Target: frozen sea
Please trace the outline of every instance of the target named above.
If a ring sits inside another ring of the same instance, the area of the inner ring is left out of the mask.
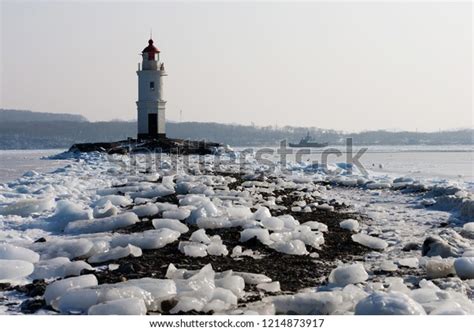
[[[0,183],[11,181],[21,176],[27,171],[46,172],[51,171],[68,161],[60,160],[53,160],[41,159],[44,157],[56,154],[64,151],[62,150],[53,150],[0,150]]]
[[[414,178],[449,180],[455,180],[472,184],[474,183],[474,146],[468,145],[450,145],[437,146],[415,145],[411,146],[353,146],[353,156],[362,148],[368,148],[359,160],[367,170],[372,172],[387,173],[394,175],[408,175]],[[51,171],[68,161],[42,159],[46,156],[58,154],[64,150],[5,150],[0,152],[0,183],[16,179],[28,171],[45,172]],[[344,146],[329,146],[329,148],[336,148],[342,152],[341,156],[329,155],[328,163],[347,162],[347,153]],[[303,161],[321,162],[322,154],[325,149],[311,149],[311,154],[302,156]],[[249,148],[256,151],[264,147],[241,147],[236,150],[241,150]],[[265,156],[265,158],[276,160],[280,157],[276,153],[272,156]],[[287,161],[295,161],[295,154],[287,156]],[[277,147],[266,147],[276,151]],[[296,148],[292,151],[296,153]]]
[[[408,176],[419,179],[427,179],[456,180],[470,183],[474,182],[474,146],[470,145],[450,145],[436,146],[415,145],[411,146],[352,146],[352,155],[355,155],[361,148],[367,148],[367,151],[360,157],[360,161],[367,171],[373,172],[386,173],[402,176]],[[331,146],[327,147],[339,150],[343,155],[337,156],[333,154],[328,157],[328,163],[347,162],[348,153],[345,146]],[[311,154],[302,156],[301,161],[321,162],[323,153],[327,148],[321,149],[311,149]],[[295,161],[297,149],[293,149],[293,154],[286,157],[288,161]],[[271,157],[263,156],[268,159],[277,160],[280,156],[275,154]],[[246,147],[240,149],[254,149],[255,151],[263,147]],[[277,146],[268,148],[276,150]]]

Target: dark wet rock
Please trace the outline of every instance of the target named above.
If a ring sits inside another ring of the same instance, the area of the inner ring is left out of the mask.
[[[408,243],[401,249],[404,251],[408,251],[419,250],[421,249],[421,245],[417,243],[411,242],[409,243]]]
[[[116,230],[117,233],[126,233],[126,234],[130,233],[143,232],[145,231],[154,229],[153,225],[151,221],[141,221],[129,226],[122,228]],[[154,218],[158,218],[156,217],[150,217],[150,219]]]
[[[15,286],[13,289],[30,297],[42,296],[44,294],[47,284],[44,280],[34,280],[32,283],[24,285],[19,286]]]
[[[441,256],[442,258],[453,257],[458,257],[459,255],[456,249],[447,243],[447,242],[440,238],[430,236],[430,237],[426,238],[422,246],[422,256]]]
[[[179,201],[176,194],[174,194],[176,193],[172,194],[161,197],[155,199],[155,202],[169,203],[174,204],[178,204],[179,202]]]
[[[124,154],[135,153],[154,152],[176,154],[187,155],[192,154],[205,155],[214,153],[216,148],[221,147],[221,144],[203,141],[196,141],[179,139],[165,138],[161,138],[142,140],[132,139],[114,142],[96,143],[88,143],[74,144],[68,151],[73,153],[94,152],[102,152],[110,154]]]
[[[23,301],[20,306],[20,311],[23,313],[27,314],[31,314],[35,313],[39,310],[48,308],[44,299],[28,299],[24,301]]]
[[[139,264],[133,263],[127,263],[120,265],[118,269],[116,270],[122,274],[127,275],[125,276],[132,274],[136,274],[136,266]]]
[[[161,303],[161,311],[165,313],[169,313],[170,310],[175,307],[178,302],[176,299],[172,298],[173,299],[166,300]]]
[[[124,277],[128,279],[147,277],[165,278],[166,270],[171,262],[178,268],[193,270],[201,268],[207,264],[212,264],[214,270],[219,272],[229,270],[264,274],[276,281],[279,281],[282,291],[294,292],[306,287],[310,287],[322,284],[326,277],[335,266],[336,259],[345,262],[363,259],[363,255],[370,250],[352,241],[351,234],[339,227],[339,222],[348,217],[359,217],[346,212],[316,210],[308,213],[273,212],[274,216],[290,213],[302,223],[313,219],[326,224],[329,230],[325,235],[325,243],[319,251],[307,245],[307,250],[311,253],[316,253],[320,256],[314,259],[308,255],[299,256],[280,253],[264,245],[256,239],[251,239],[246,242],[240,242],[240,228],[206,229],[208,236],[219,235],[230,252],[237,244],[245,249],[250,249],[262,256],[261,260],[246,256],[235,258],[228,256],[187,257],[178,250],[178,241],[156,250],[143,250],[142,257],[127,257],[119,260],[120,267],[115,270],[107,270],[95,273],[100,283],[114,283],[122,281]],[[283,190],[279,192],[286,195],[283,205],[291,206],[294,200],[291,190]],[[189,224],[190,232],[181,235],[180,240],[188,240],[192,232],[199,228]],[[138,230],[131,227],[120,230],[124,232]]]
[[[0,283],[0,290],[5,291],[5,290],[9,290],[11,288],[11,284],[9,283]]]

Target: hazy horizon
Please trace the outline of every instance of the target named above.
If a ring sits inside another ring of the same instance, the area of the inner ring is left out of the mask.
[[[147,44],[150,28],[168,72],[164,86],[168,121],[179,121],[191,121],[266,126],[308,126],[350,132],[381,129],[431,132],[473,127],[472,100],[472,3],[322,3],[82,3],[15,2],[3,1],[1,5],[1,75],[0,108],[23,109],[41,112],[81,114],[91,121],[134,120],[136,116],[137,83],[136,70],[140,52]]]

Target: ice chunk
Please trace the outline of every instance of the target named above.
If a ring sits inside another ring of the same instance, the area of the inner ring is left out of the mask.
[[[302,226],[306,226],[313,230],[316,230],[322,232],[327,232],[328,230],[328,228],[326,224],[320,222],[314,221],[309,221],[302,224],[300,225]]]
[[[262,290],[266,292],[272,293],[279,292],[281,291],[280,287],[280,283],[277,281],[269,283],[263,283],[256,285],[257,289]]]
[[[361,263],[353,263],[355,264],[343,265],[338,267],[332,270],[329,276],[329,282],[341,287],[343,287],[349,284],[355,284],[363,282],[368,279],[368,275],[364,267]]]
[[[146,189],[142,191],[136,192],[131,193],[130,196],[132,198],[138,198],[136,197],[145,198],[150,198],[161,197],[173,194],[175,191],[173,188],[160,184],[155,186],[155,187],[150,189]]]
[[[190,216],[191,212],[189,209],[183,208],[180,208],[172,210],[164,211],[162,216],[164,217],[162,218],[169,218],[173,219],[184,220]]]
[[[454,262],[454,267],[457,275],[462,279],[474,279],[474,257],[460,257],[462,258],[457,258]]]
[[[236,306],[237,304],[238,299],[237,297],[231,290],[219,287],[216,287],[213,292],[213,294],[211,300],[219,300],[223,302],[232,306]]]
[[[85,256],[93,249],[94,245],[90,240],[82,238],[80,239],[74,239],[70,238],[66,239],[58,239],[54,238],[43,243],[35,243],[33,246],[36,251],[40,252],[43,259],[48,259],[63,256],[72,259],[78,257]]]
[[[210,255],[219,256],[227,256],[229,253],[226,246],[221,242],[212,242],[212,243],[208,245],[206,249],[208,254]]]
[[[162,219],[154,219],[153,218],[152,223],[155,229],[159,229],[166,228],[176,231],[180,233],[185,233],[189,231],[189,228],[183,223],[176,219],[168,219],[164,218]]]
[[[243,296],[244,294],[245,282],[243,277],[234,274],[230,274],[218,279],[215,279],[215,286],[223,288],[225,288],[231,291],[239,298]]]
[[[293,239],[297,239],[303,241],[304,245],[309,245],[315,248],[319,248],[320,245],[324,244],[324,237],[322,233],[317,232],[313,232],[310,230],[306,230],[302,227],[301,226],[300,231],[295,231],[291,233]]]
[[[107,195],[98,200],[94,203],[92,205],[93,207],[100,206],[104,206],[109,200],[114,206],[121,207],[127,206],[131,204],[132,204],[132,200],[130,200],[130,198],[124,196],[118,195]]]
[[[170,311],[170,313],[175,314],[182,312],[183,313],[194,310],[195,311],[199,311],[203,310],[204,306],[204,301],[199,299],[200,298],[192,297],[188,297],[185,296],[181,297],[177,304]]]
[[[316,205],[315,207],[320,210],[327,211],[333,211],[334,209],[334,207],[327,204],[322,204],[320,205]]]
[[[32,275],[30,275],[30,278],[35,279],[46,279],[63,277],[70,276],[79,276],[82,270],[93,270],[93,268],[87,263],[83,261],[77,261],[71,262],[68,258],[64,257],[58,257],[53,259],[45,260],[41,260],[35,264],[35,269]]]
[[[359,222],[356,220],[352,219],[348,219],[341,222],[339,223],[340,227],[349,231],[356,232],[358,232],[359,228]]]
[[[159,210],[159,208],[154,204],[147,204],[145,205],[137,206],[132,209],[132,212],[136,214],[139,217],[150,217],[155,215],[158,214]]]
[[[42,260],[35,264],[35,268],[33,273],[31,276],[32,279],[46,279],[60,277],[65,277],[64,273],[65,265],[69,264],[70,262],[69,258],[65,257],[57,257],[52,259]]]
[[[124,283],[124,286],[130,286],[130,285],[138,287],[148,292],[151,296],[152,301],[149,305],[149,310],[156,311],[161,311],[161,303],[172,298],[176,295],[177,291],[176,285],[173,280],[165,279],[142,278],[140,279],[129,280]]]
[[[120,215],[97,219],[87,220],[83,220],[71,222],[65,227],[65,232],[70,234],[89,233],[93,233],[111,231],[120,228],[130,226],[140,221],[135,213],[127,212]]]
[[[210,244],[211,242],[210,238],[206,235],[206,233],[204,229],[200,229],[193,232],[190,237],[190,241],[203,243],[206,244]]]
[[[185,242],[183,241],[179,243],[179,250],[187,256],[196,257],[203,257],[207,255],[207,249],[206,245],[200,243],[194,242]]]
[[[416,289],[410,292],[410,297],[414,300],[419,303],[424,307],[425,311],[430,312],[432,309],[431,304],[439,300],[439,298],[438,294],[439,294],[443,293],[439,291],[439,288],[435,288],[421,287],[423,288]]]
[[[156,308],[156,304],[153,299],[151,293],[139,287],[135,286],[128,282],[122,282],[124,283],[112,284],[104,284],[99,287],[100,291],[100,298],[101,302],[105,302],[128,298],[137,298],[143,300],[147,308]]]
[[[64,293],[54,304],[54,308],[58,310],[63,314],[85,314],[91,306],[95,305],[99,303],[100,297],[100,289],[79,288],[75,288],[77,289],[72,289]]]
[[[380,266],[380,270],[388,272],[396,271],[398,268],[398,266],[394,263],[391,261],[383,261]]]
[[[403,279],[399,277],[387,277],[386,279],[385,277],[385,282],[389,285],[388,288],[389,291],[393,291],[400,292],[407,294],[411,293],[411,291],[404,283]]]
[[[89,308],[88,313],[90,315],[145,315],[147,311],[145,304],[143,299],[133,298],[125,298],[111,301],[95,305]]]
[[[463,226],[463,230],[466,231],[470,232],[474,232],[474,222],[468,222],[470,223],[465,223]]]
[[[226,210],[230,218],[235,219],[247,219],[251,217],[253,215],[249,207],[241,206],[233,206],[235,207],[230,207]]]
[[[244,229],[240,234],[240,242],[245,242],[255,237],[256,238],[262,243],[267,245],[271,243],[270,237],[269,233],[267,229],[251,228],[247,229]]]
[[[306,315],[323,314],[325,315],[335,313],[343,303],[343,298],[341,294],[337,292],[319,292],[313,293],[300,293],[293,295],[282,295],[264,298],[263,301],[273,303],[277,314],[301,314]]]
[[[93,263],[101,263],[107,261],[115,260],[129,256],[138,257],[142,255],[142,250],[138,247],[128,244],[127,246],[123,247],[118,246],[118,247],[113,248],[106,252],[97,254],[92,256],[88,259],[88,262]]]
[[[239,308],[233,311],[234,312],[229,312],[229,314],[233,314],[238,313],[236,314],[251,315],[275,315],[276,313],[275,307],[273,303],[270,302],[256,301],[257,302],[247,303],[245,307]]]
[[[265,217],[267,218],[263,218],[261,222],[263,226],[269,230],[274,231],[282,230],[284,226],[284,222],[280,219],[276,217]]]
[[[430,315],[468,315],[468,313],[457,303],[452,301],[448,301],[430,312]]]
[[[0,259],[0,281],[6,281],[25,277],[31,274],[34,270],[34,266],[31,262],[20,260],[4,260]]]
[[[64,277],[71,276],[79,276],[83,270],[93,270],[94,268],[84,261],[74,261],[64,265]]]
[[[23,175],[23,177],[34,177],[38,175],[39,175],[39,173],[33,170],[30,170],[26,172]]]
[[[225,217],[221,218],[217,217],[221,215],[220,214],[219,211],[215,205],[215,204],[210,201],[205,201],[207,202],[203,202],[201,206],[196,209],[192,211],[188,221],[192,223],[197,221],[199,218],[203,218],[207,217],[212,219],[213,218],[218,218],[223,220],[228,219]]]
[[[293,255],[303,255],[308,254],[308,252],[304,243],[304,242],[298,239],[294,239],[296,240],[292,240],[285,242],[277,242],[270,245],[270,247],[281,253]]]
[[[397,292],[383,293],[385,292],[376,292],[358,302],[355,308],[355,314],[358,315],[424,315],[426,314],[422,306],[407,295],[403,293]]]
[[[206,197],[202,195],[194,194],[188,194],[183,198],[179,200],[179,204],[182,206],[188,205],[199,206],[206,202],[207,202],[211,201]]]
[[[383,250],[388,247],[388,246],[387,242],[381,239],[367,235],[368,234],[357,233],[359,234],[355,234],[351,237],[353,241],[358,243],[364,246],[377,250]]]
[[[213,271],[212,267],[209,263],[191,277],[186,279],[175,279],[178,291],[179,302],[183,302],[185,300],[183,297],[187,298],[192,297],[197,299],[201,302],[205,302],[211,300],[215,286],[214,280],[215,276],[215,272]]]
[[[58,227],[59,227],[62,231],[67,224],[72,221],[90,219],[92,218],[92,211],[88,208],[89,209],[84,209],[77,205],[77,204],[67,200],[61,200],[57,202],[55,213],[48,220],[54,223]]]
[[[4,207],[0,207],[0,215],[16,215],[24,217],[27,217],[35,213],[41,213],[53,209],[55,205],[55,202],[53,198],[44,198],[42,199],[27,199],[19,200]]]
[[[40,257],[39,254],[29,249],[8,244],[4,243],[0,243],[0,259],[9,260],[20,260],[27,261],[33,263],[38,262]]]
[[[284,222],[284,228],[287,229],[292,230],[299,226],[300,224],[297,220],[296,221],[292,215],[280,215],[278,218]]]
[[[467,250],[463,252],[462,257],[474,257],[474,249],[467,249]]]
[[[229,303],[216,299],[213,300],[207,303],[203,306],[202,311],[206,313],[214,312],[218,312],[227,310],[231,308],[231,306]]]
[[[256,212],[253,214],[253,218],[256,220],[260,220],[260,221],[264,219],[264,218],[268,218],[272,216],[268,208],[266,207],[259,207]]]
[[[72,289],[79,288],[83,288],[97,286],[98,284],[97,278],[93,275],[89,274],[88,275],[78,276],[56,281],[52,283],[47,286],[44,294],[44,298],[47,304],[51,305],[53,302],[63,295],[68,291]]]
[[[262,274],[249,273],[245,272],[234,272],[233,275],[237,276],[242,277],[245,283],[251,285],[257,285],[263,283],[267,283],[272,282],[272,279]]]
[[[227,228],[232,226],[232,223],[224,216],[218,216],[214,217],[201,217],[197,218],[196,223],[196,225],[200,228],[208,229],[212,229]]]
[[[118,214],[119,210],[119,209],[108,200],[107,200],[104,204],[98,205],[94,207],[93,212],[93,217],[96,218],[102,218],[114,216]]]
[[[399,265],[411,268],[417,268],[419,264],[418,258],[414,257],[410,257],[410,258],[399,259],[398,264],[399,262]]]
[[[178,209],[178,206],[174,204],[165,202],[158,202],[154,204],[157,206],[158,206],[159,210],[163,212],[166,211],[174,210]]]
[[[473,239],[474,239],[474,222],[468,222],[470,223],[465,223],[463,226],[462,235],[468,238]]]
[[[121,235],[116,237],[111,240],[111,247],[121,246],[125,246],[129,244],[139,247],[142,249],[156,249],[164,247],[168,244],[173,242],[179,238],[180,234],[179,232],[165,228],[157,230],[148,230],[141,233],[134,233],[126,235]]]
[[[374,189],[384,189],[389,188],[391,187],[391,183],[387,182],[373,182],[371,183],[367,183],[366,185],[367,189],[373,190]]]

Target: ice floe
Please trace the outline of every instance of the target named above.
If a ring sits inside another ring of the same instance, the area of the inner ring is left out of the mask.
[[[123,214],[119,215],[96,219],[86,220],[81,220],[70,222],[66,227],[64,231],[70,234],[89,233],[104,232],[111,231],[120,228],[129,226],[139,222],[137,215],[133,213],[128,212]]]

